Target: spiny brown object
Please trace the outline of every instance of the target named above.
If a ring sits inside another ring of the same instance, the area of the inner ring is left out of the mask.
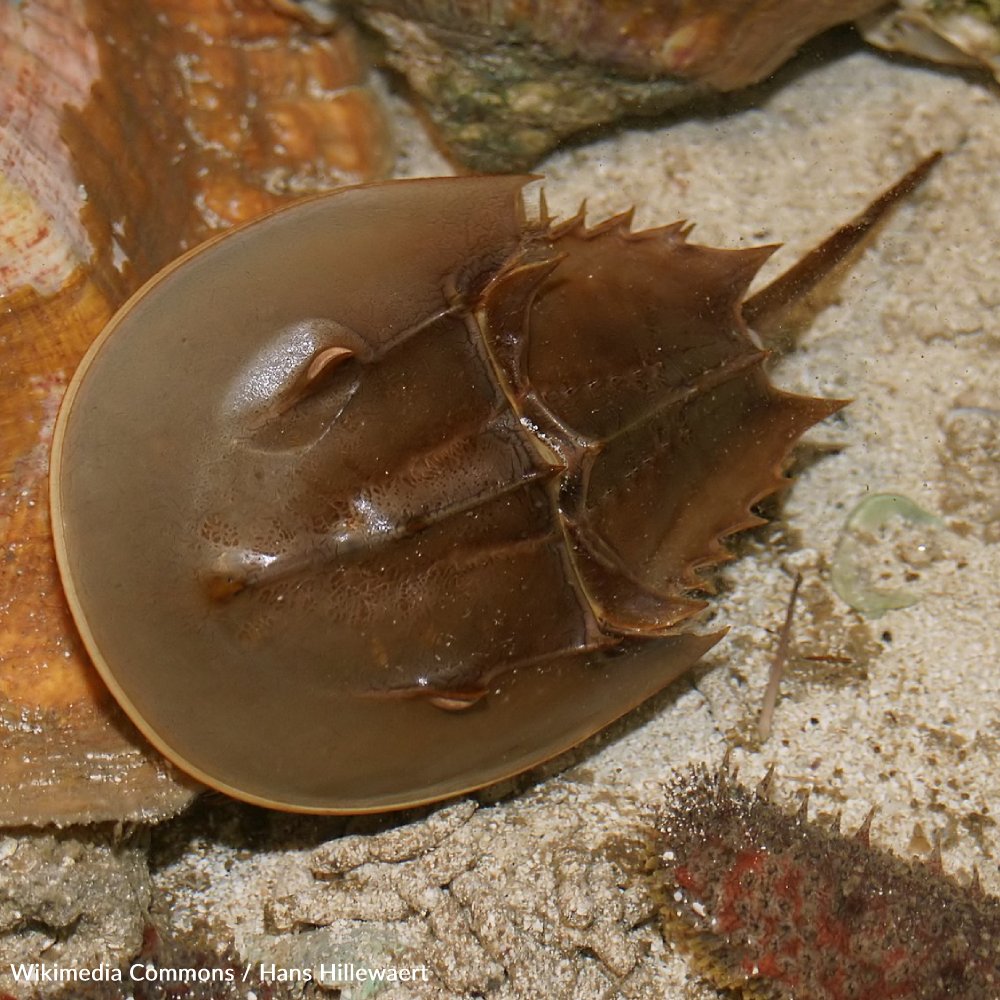
[[[882,0],[649,0],[490,0],[354,0],[345,6],[384,38],[389,66],[403,74],[433,120],[448,151],[464,165],[480,171],[527,169],[565,136],[628,116],[661,114],[713,91],[731,91],[765,79],[813,35],[883,6]]]
[[[661,902],[665,934],[690,949],[702,974],[716,985],[753,1000],[915,1000],[994,1000],[1000,993],[1000,900],[983,895],[976,880],[964,887],[941,871],[939,854],[928,864],[906,861],[869,845],[871,813],[854,836],[843,836],[837,828],[808,821],[805,804],[792,814],[769,800],[770,775],[752,792],[724,765],[718,772],[702,767],[678,775],[669,783],[653,841],[652,873]]]
[[[364,811],[406,806],[487,784],[552,756],[597,731],[687,670],[719,637],[684,633],[677,628],[705,605],[689,593],[703,585],[698,569],[727,557],[721,538],[759,522],[750,506],[782,485],[781,464],[799,434],[843,404],[775,390],[739,312],[746,287],[773,247],[726,251],[689,244],[684,223],[634,234],[628,213],[589,229],[581,215],[562,224],[525,218],[522,176],[405,181],[350,189],[278,212],[200,248],[160,274],[118,314],[83,362],[67,395],[54,440],[52,497],[57,553],[75,618],[98,669],[130,716],[155,745],[200,780],[250,801],[299,811]],[[800,292],[809,285],[800,266],[789,278]]]
[[[59,584],[49,529],[47,493],[48,451],[56,410],[75,365],[118,305],[151,273],[213,231],[310,191],[381,175],[389,162],[384,123],[347,30],[317,39],[258,0],[147,0],[137,3],[32,0],[0,5],[0,467],[0,824],[155,818],[175,812],[192,796],[191,788],[149,748],[115,707],[79,642]]]

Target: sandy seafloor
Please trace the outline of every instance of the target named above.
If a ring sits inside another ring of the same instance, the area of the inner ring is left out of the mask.
[[[721,995],[697,979],[685,957],[663,941],[644,887],[630,876],[629,843],[640,837],[671,771],[694,762],[718,763],[728,745],[742,775],[753,782],[774,764],[778,796],[793,803],[808,788],[812,813],[842,812],[848,830],[876,803],[873,842],[905,855],[924,852],[939,833],[946,870],[965,879],[975,866],[987,891],[1000,895],[1000,532],[1000,315],[1000,89],[983,78],[887,58],[841,36],[740,100],[741,110],[671,125],[625,129],[556,154],[541,165],[551,210],[565,216],[586,196],[591,220],[636,205],[636,227],[686,218],[697,224],[692,240],[726,247],[784,241],[761,278],[776,275],[934,148],[948,154],[922,189],[899,207],[848,269],[793,316],[794,348],[773,363],[773,377],[784,389],[855,400],[842,414],[810,432],[796,462],[797,481],[773,510],[779,519],[736,543],[737,558],[723,569],[710,620],[731,630],[693,674],[579,749],[530,775],[470,799],[426,825],[424,815],[321,820],[266,814],[212,799],[159,835],[154,857],[154,913],[182,928],[204,922],[251,959],[298,967],[321,961],[429,966],[430,982],[384,989],[382,998],[712,998]],[[944,526],[888,539],[881,568],[921,592],[919,603],[869,620],[847,607],[831,590],[830,565],[848,511],[868,494],[897,493],[944,517]],[[790,664],[769,741],[755,749],[753,730],[795,570],[804,573]],[[448,170],[411,121],[405,126],[400,169],[410,176]],[[313,852],[338,832],[361,835],[336,848],[344,875],[320,882],[311,875]],[[799,654],[840,655],[845,664],[802,660]],[[371,993],[355,985],[340,995],[354,999]]]

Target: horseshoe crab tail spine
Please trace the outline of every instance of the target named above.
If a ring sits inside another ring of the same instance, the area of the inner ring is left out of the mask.
[[[936,150],[917,164],[898,181],[875,199],[859,214],[837,230],[780,276],[744,302],[742,311],[744,319],[751,328],[758,329],[765,326],[787,307],[808,293],[855,249],[873,228],[902,199],[914,191],[925,179],[944,154],[941,150]]]

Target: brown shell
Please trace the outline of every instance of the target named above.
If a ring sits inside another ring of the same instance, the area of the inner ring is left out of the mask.
[[[405,77],[432,119],[447,150],[461,163],[479,171],[526,169],[566,136],[627,117],[658,115],[694,101],[711,91],[731,91],[764,80],[816,34],[884,6],[884,0],[618,0],[491,0],[355,0],[345,6],[384,38],[386,62]]]
[[[760,81],[787,60],[806,40],[836,24],[845,23],[884,4],[875,0],[661,0],[652,4],[647,0],[535,0],[503,0],[487,3],[477,0],[356,0],[346,6],[388,12],[463,34],[500,38],[504,36],[541,45],[558,58],[599,63],[637,76],[671,75],[700,80],[719,90],[732,90]]]
[[[360,811],[400,807],[484,785],[550,757],[606,725],[684,672],[718,637],[682,633],[677,627],[704,605],[688,596],[700,584],[697,568],[726,557],[719,539],[757,521],[748,508],[781,485],[780,466],[798,435],[842,404],[790,395],[771,387],[739,311],[746,286],[771,249],[719,250],[689,244],[683,224],[633,234],[624,215],[588,229],[583,220],[527,222],[522,202],[523,176],[404,181],[350,189],[275,213],[195,251],[153,279],[116,317],[86,357],[67,395],[54,440],[52,499],[57,552],[74,615],[94,662],[126,711],[156,746],[201,780],[250,801],[302,811]]]
[[[311,190],[378,176],[388,167],[389,152],[381,109],[367,87],[349,29],[317,39],[258,0],[144,0],[140,2],[34,1],[0,6],[0,219],[0,455],[0,534],[4,552],[0,577],[0,824],[151,818],[173,813],[189,800],[192,789],[150,749],[116,708],[76,635],[58,579],[48,521],[48,451],[56,410],[75,365],[126,294],[181,251],[218,229]],[[250,126],[237,134],[230,124],[243,116]]]

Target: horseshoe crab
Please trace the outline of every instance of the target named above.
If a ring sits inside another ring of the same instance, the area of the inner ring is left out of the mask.
[[[360,812],[413,805],[495,782],[576,744],[672,682],[720,638],[682,629],[702,607],[700,568],[726,558],[723,537],[760,522],[750,507],[785,483],[779,468],[799,435],[844,404],[780,392],[763,372],[767,353],[749,333],[742,314],[761,321],[812,285],[933,162],[934,156],[776,282],[744,303],[748,283],[774,246],[727,251],[691,244],[685,223],[633,233],[628,213],[588,227],[582,214],[562,223],[526,215],[522,193],[531,177],[501,176],[401,181],[351,188],[274,213],[205,244],[162,271],[125,305],[89,351],[68,390],[54,436],[51,501],[57,556],[74,617],[101,676],[145,736],[184,769],[215,788],[262,805],[308,812]]]

